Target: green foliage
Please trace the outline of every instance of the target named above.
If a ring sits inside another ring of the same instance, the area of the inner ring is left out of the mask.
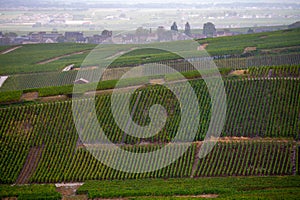
[[[232,36],[215,38],[211,38],[198,40],[200,44],[208,43],[206,49],[210,55],[223,55],[227,54],[231,55],[232,54],[241,55],[246,47],[251,47],[255,46],[258,50],[265,49],[280,48],[295,46],[300,46],[300,39],[299,37],[300,29],[294,29],[290,31],[279,31],[263,33],[259,33],[243,35]]]
[[[80,194],[88,194],[88,198],[108,198],[131,197],[140,197],[143,199],[159,198],[164,199],[169,197],[171,199],[175,198],[175,199],[188,198],[188,195],[194,196],[194,195],[207,194],[218,194],[220,199],[233,199],[262,197],[270,199],[272,196],[276,199],[297,197],[299,195],[300,179],[298,176],[289,176],[285,177],[233,177],[213,178],[191,179],[157,179],[135,180],[130,180],[120,181],[116,180],[112,181],[88,181],[76,191]],[[187,196],[180,198],[180,195],[187,195]]]
[[[261,141],[230,141],[226,142],[219,142],[208,156],[199,160],[197,169],[194,175],[198,177],[225,176],[253,176],[262,175],[266,176],[275,175],[292,175],[292,164],[290,152],[292,151],[293,142]]]
[[[110,168],[98,161],[86,150],[79,145],[78,135],[73,121],[72,108],[72,101],[31,104],[24,106],[9,106],[5,108],[0,108],[0,135],[1,139],[0,150],[5,153],[0,158],[1,173],[0,178],[1,183],[12,183],[16,181],[31,147],[44,148],[38,167],[30,178],[31,182],[46,182],[79,181],[98,179],[129,179],[159,177],[187,177],[191,175],[195,151],[195,147],[191,147],[184,156],[166,168],[149,173],[134,174],[121,172]],[[262,78],[257,80],[237,79],[225,79],[225,88],[228,101],[226,123],[221,136],[272,137],[278,137],[299,139],[298,122],[300,80],[288,79],[278,79],[271,80]],[[95,106],[99,122],[107,136],[111,141],[118,144],[123,143],[132,145],[133,151],[141,143],[153,143],[137,149],[141,152],[158,149],[159,145],[170,141],[176,134],[180,120],[180,105],[173,93],[163,86],[152,85],[146,88],[140,88],[130,99],[130,110],[136,105],[131,119],[143,126],[150,122],[148,111],[153,104],[160,104],[166,109],[168,116],[165,127],[153,137],[143,139],[130,136],[123,137],[125,133],[117,125],[113,118],[110,105],[110,94],[95,97]],[[262,143],[258,141],[247,143],[240,142],[219,144],[212,153],[210,161],[211,167],[200,166],[195,176],[218,176],[238,174],[243,175],[281,175],[292,174],[290,155],[291,151],[291,141],[284,142]],[[211,105],[207,88],[203,80],[194,80],[190,82],[199,100],[200,123],[196,134],[195,141],[200,141],[204,139],[209,123]],[[77,100],[83,103],[91,101],[90,97]],[[117,98],[123,98],[128,93],[121,93]],[[119,105],[120,112],[124,112],[124,105]],[[110,87],[113,82],[108,80],[106,87]],[[230,160],[236,157],[240,158],[234,162]],[[181,83],[176,83],[176,87],[181,87]],[[142,94],[137,101],[138,93]],[[219,89],[217,83],[214,88]],[[222,166],[214,169],[213,166]],[[234,149],[235,154],[230,154]],[[256,155],[253,159],[250,155]],[[261,164],[255,164],[255,160]],[[222,163],[218,161],[223,158]]]
[[[22,94],[22,91],[9,91],[5,92],[0,92],[0,103],[6,102],[10,102],[19,101]]]
[[[47,199],[52,200],[61,199],[62,197],[60,193],[56,192],[56,189],[54,185],[20,185],[22,186],[16,185],[13,186],[9,185],[0,185],[0,198],[11,197],[16,197],[19,199]]]
[[[0,75],[6,74],[10,74],[31,73],[40,72],[59,71],[63,69],[67,63],[74,63],[80,65],[84,58],[88,54],[82,55],[73,55],[75,62],[71,62],[67,57],[62,60],[60,60],[46,64],[36,64],[41,61],[42,61],[59,56],[75,52],[89,50],[93,49],[96,45],[86,44],[63,44],[60,43],[56,44],[35,44],[21,45],[23,47],[4,55],[0,55],[0,59],[3,64],[0,68]]]

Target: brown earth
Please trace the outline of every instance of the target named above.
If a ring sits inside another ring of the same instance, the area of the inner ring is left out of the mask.
[[[237,70],[230,72],[229,75],[239,75],[237,76],[243,75],[248,73],[248,70]]]
[[[38,99],[38,92],[30,92],[26,93],[23,93],[20,99],[21,100],[31,101],[34,100]]]
[[[204,194],[200,195],[184,195],[174,196],[177,197],[192,198],[216,198],[220,195],[214,194]]]
[[[17,179],[16,184],[26,184],[28,183],[31,176],[34,172],[38,165],[40,157],[41,157],[44,147],[43,146],[41,147],[32,147],[29,152],[26,160],[20,173],[18,178]]]
[[[260,37],[261,39],[269,37],[265,35]]]
[[[22,47],[23,46],[18,46],[16,47],[10,48],[3,51],[1,51],[2,56],[3,55],[9,53],[18,49]]]
[[[166,81],[162,78],[163,79],[152,79],[148,82],[151,84],[164,84],[165,82]]]
[[[205,43],[199,46],[198,47],[197,49],[198,51],[205,50],[208,45],[208,43]]]
[[[85,51],[80,51],[67,54],[55,57],[53,57],[53,58],[38,62],[37,64],[43,65],[44,64],[45,64],[58,60],[62,58],[68,57],[74,55],[78,55],[91,51],[89,50],[83,50]]]
[[[88,200],[87,195],[77,195],[76,193],[77,189],[82,185],[68,185],[64,186],[56,187],[56,191],[62,194],[63,197],[62,200]]]
[[[84,70],[89,70],[98,69],[98,66],[90,66],[86,67],[78,68],[74,68],[71,70],[77,70],[75,71]]]
[[[162,198],[167,197],[184,198],[193,198],[197,199],[202,198],[216,198],[220,195],[214,194],[204,194],[200,195],[181,195],[165,196],[150,196],[153,198]],[[128,197],[126,198],[96,198],[93,200],[127,200],[135,197]],[[150,197],[148,196],[138,196],[141,197]]]
[[[56,101],[62,100],[66,100],[69,98],[65,95],[58,95],[56,96],[42,97],[40,99],[41,102],[45,102]]]
[[[257,50],[257,47],[247,47],[245,48],[243,53],[245,53]]]
[[[138,49],[136,48],[131,48],[130,51],[121,51],[114,54],[110,56],[105,58],[107,60],[115,58],[117,58],[117,57],[122,55],[133,50]]]

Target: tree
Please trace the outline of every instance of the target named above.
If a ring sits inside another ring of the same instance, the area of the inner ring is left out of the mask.
[[[171,30],[174,31],[178,32],[178,28],[176,23],[175,21],[171,27]]]
[[[111,37],[112,35],[112,31],[104,30],[103,30],[101,34],[103,37]]]
[[[188,21],[185,25],[185,29],[184,33],[188,36],[191,36],[191,31],[189,22]]]
[[[214,37],[212,36],[216,33],[216,29],[214,24],[210,22],[208,22],[204,24],[203,29],[203,34],[207,37]]]

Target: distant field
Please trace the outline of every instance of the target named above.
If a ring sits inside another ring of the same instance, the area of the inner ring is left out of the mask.
[[[0,67],[0,75],[42,72],[56,72],[60,71],[66,66],[74,63],[76,67],[79,67],[88,54],[89,50],[93,49],[97,45],[85,44],[37,44],[35,45],[23,45],[23,47],[14,51],[4,55],[0,55],[0,60],[2,64]],[[272,32],[247,35],[242,35],[209,39],[197,40],[201,44],[207,44],[206,50],[211,56],[222,55],[230,55],[235,57],[252,56],[285,53],[298,53],[300,44],[300,29],[293,29],[291,30],[287,30]],[[159,50],[150,52],[144,49],[142,50],[134,51],[140,53],[132,53],[126,54],[111,64],[112,67],[117,67],[168,60],[176,59],[180,58],[172,53],[163,53]],[[107,59],[107,62],[112,61],[116,58],[110,58],[109,57],[117,53],[130,49],[133,45],[103,45],[100,49],[99,58]],[[69,56],[44,64],[37,64],[37,63],[68,54],[83,51],[85,52],[82,54]],[[244,53],[246,47],[256,47],[256,49],[246,54]],[[94,65],[98,63],[91,62],[90,65]],[[177,44],[180,45],[182,41],[178,41]],[[147,47],[147,44],[141,47]],[[294,47],[292,49],[286,47]],[[269,49],[269,53],[265,52]]]
[[[73,62],[70,63],[69,58],[63,59],[62,61],[50,63],[49,64],[41,65],[37,64],[38,62],[46,60],[54,57],[76,52],[94,49],[95,45],[85,44],[32,44],[28,45],[21,45],[23,47],[4,55],[0,55],[1,66],[0,67],[0,75],[7,74],[13,74],[30,73],[50,71],[59,71],[63,69],[68,63],[72,64]],[[80,65],[80,57],[78,61],[74,64]],[[78,55],[74,55],[74,59],[78,59]]]
[[[258,52],[264,49],[268,49],[284,47],[296,46],[300,46],[300,29],[292,29],[290,30],[285,30],[272,32],[252,34],[248,35],[239,35],[235,36],[223,37],[208,39],[199,40],[199,44],[208,43],[206,50],[212,55],[231,54],[242,54],[246,47],[256,47]]]
[[[78,68],[95,45],[71,44],[39,44],[37,45],[25,45],[21,48],[4,55],[0,55],[0,60],[3,64],[0,67],[0,74],[11,74],[0,90],[0,91],[19,90],[68,85],[72,85],[76,78],[77,71],[61,72],[64,67],[71,64]],[[208,39],[197,41],[201,44],[207,44],[206,49],[215,58],[214,62],[218,68],[226,68],[230,70],[242,69],[254,67],[277,66],[286,66],[293,65],[298,66],[300,63],[300,38],[299,40],[300,29],[288,30],[248,35],[241,35],[237,36]],[[114,79],[118,78],[124,71],[121,67],[131,67],[147,63],[155,63],[166,64],[181,72],[194,70],[187,61],[181,60],[179,56],[173,53],[151,48],[147,48],[148,45],[140,46],[146,49],[132,49],[134,45],[102,45],[95,50],[97,58],[88,57],[88,61],[84,63],[87,67],[91,66],[96,68],[99,67],[99,61],[102,63],[110,63],[109,67],[114,69],[113,76],[105,76],[105,80]],[[62,57],[56,60],[50,59],[63,56],[69,53],[79,52],[84,50],[84,53]],[[166,43],[165,45],[171,44],[177,47],[184,43],[181,41],[171,43]],[[85,78],[90,81],[95,80],[89,75]],[[194,52],[183,52],[188,55]],[[223,58],[224,54],[229,57]],[[248,47],[249,51],[245,51]],[[41,64],[38,62],[46,62]]]

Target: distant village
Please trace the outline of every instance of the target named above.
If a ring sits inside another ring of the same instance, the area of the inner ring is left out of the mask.
[[[0,45],[11,45],[26,44],[49,43],[79,43],[102,44],[116,43],[120,44],[145,43],[168,41],[185,40],[193,38],[194,39],[200,39],[210,37],[219,37],[236,35],[241,34],[245,34],[240,32],[233,32],[227,29],[221,31],[217,31],[214,24],[210,22],[204,24],[202,33],[192,33],[190,23],[186,22],[184,31],[179,31],[175,21],[170,28],[165,28],[164,26],[160,26],[154,30],[151,28],[147,29],[140,27],[133,31],[125,33],[117,34],[113,36],[113,32],[108,30],[103,30],[100,34],[96,34],[91,36],[85,36],[83,32],[78,32],[74,31],[70,32],[60,33],[56,31],[52,31],[51,33],[43,32],[30,33],[26,35],[18,35],[12,32],[4,33],[0,32]],[[270,29],[257,28],[254,30],[250,28],[246,33],[263,32],[270,31]]]

